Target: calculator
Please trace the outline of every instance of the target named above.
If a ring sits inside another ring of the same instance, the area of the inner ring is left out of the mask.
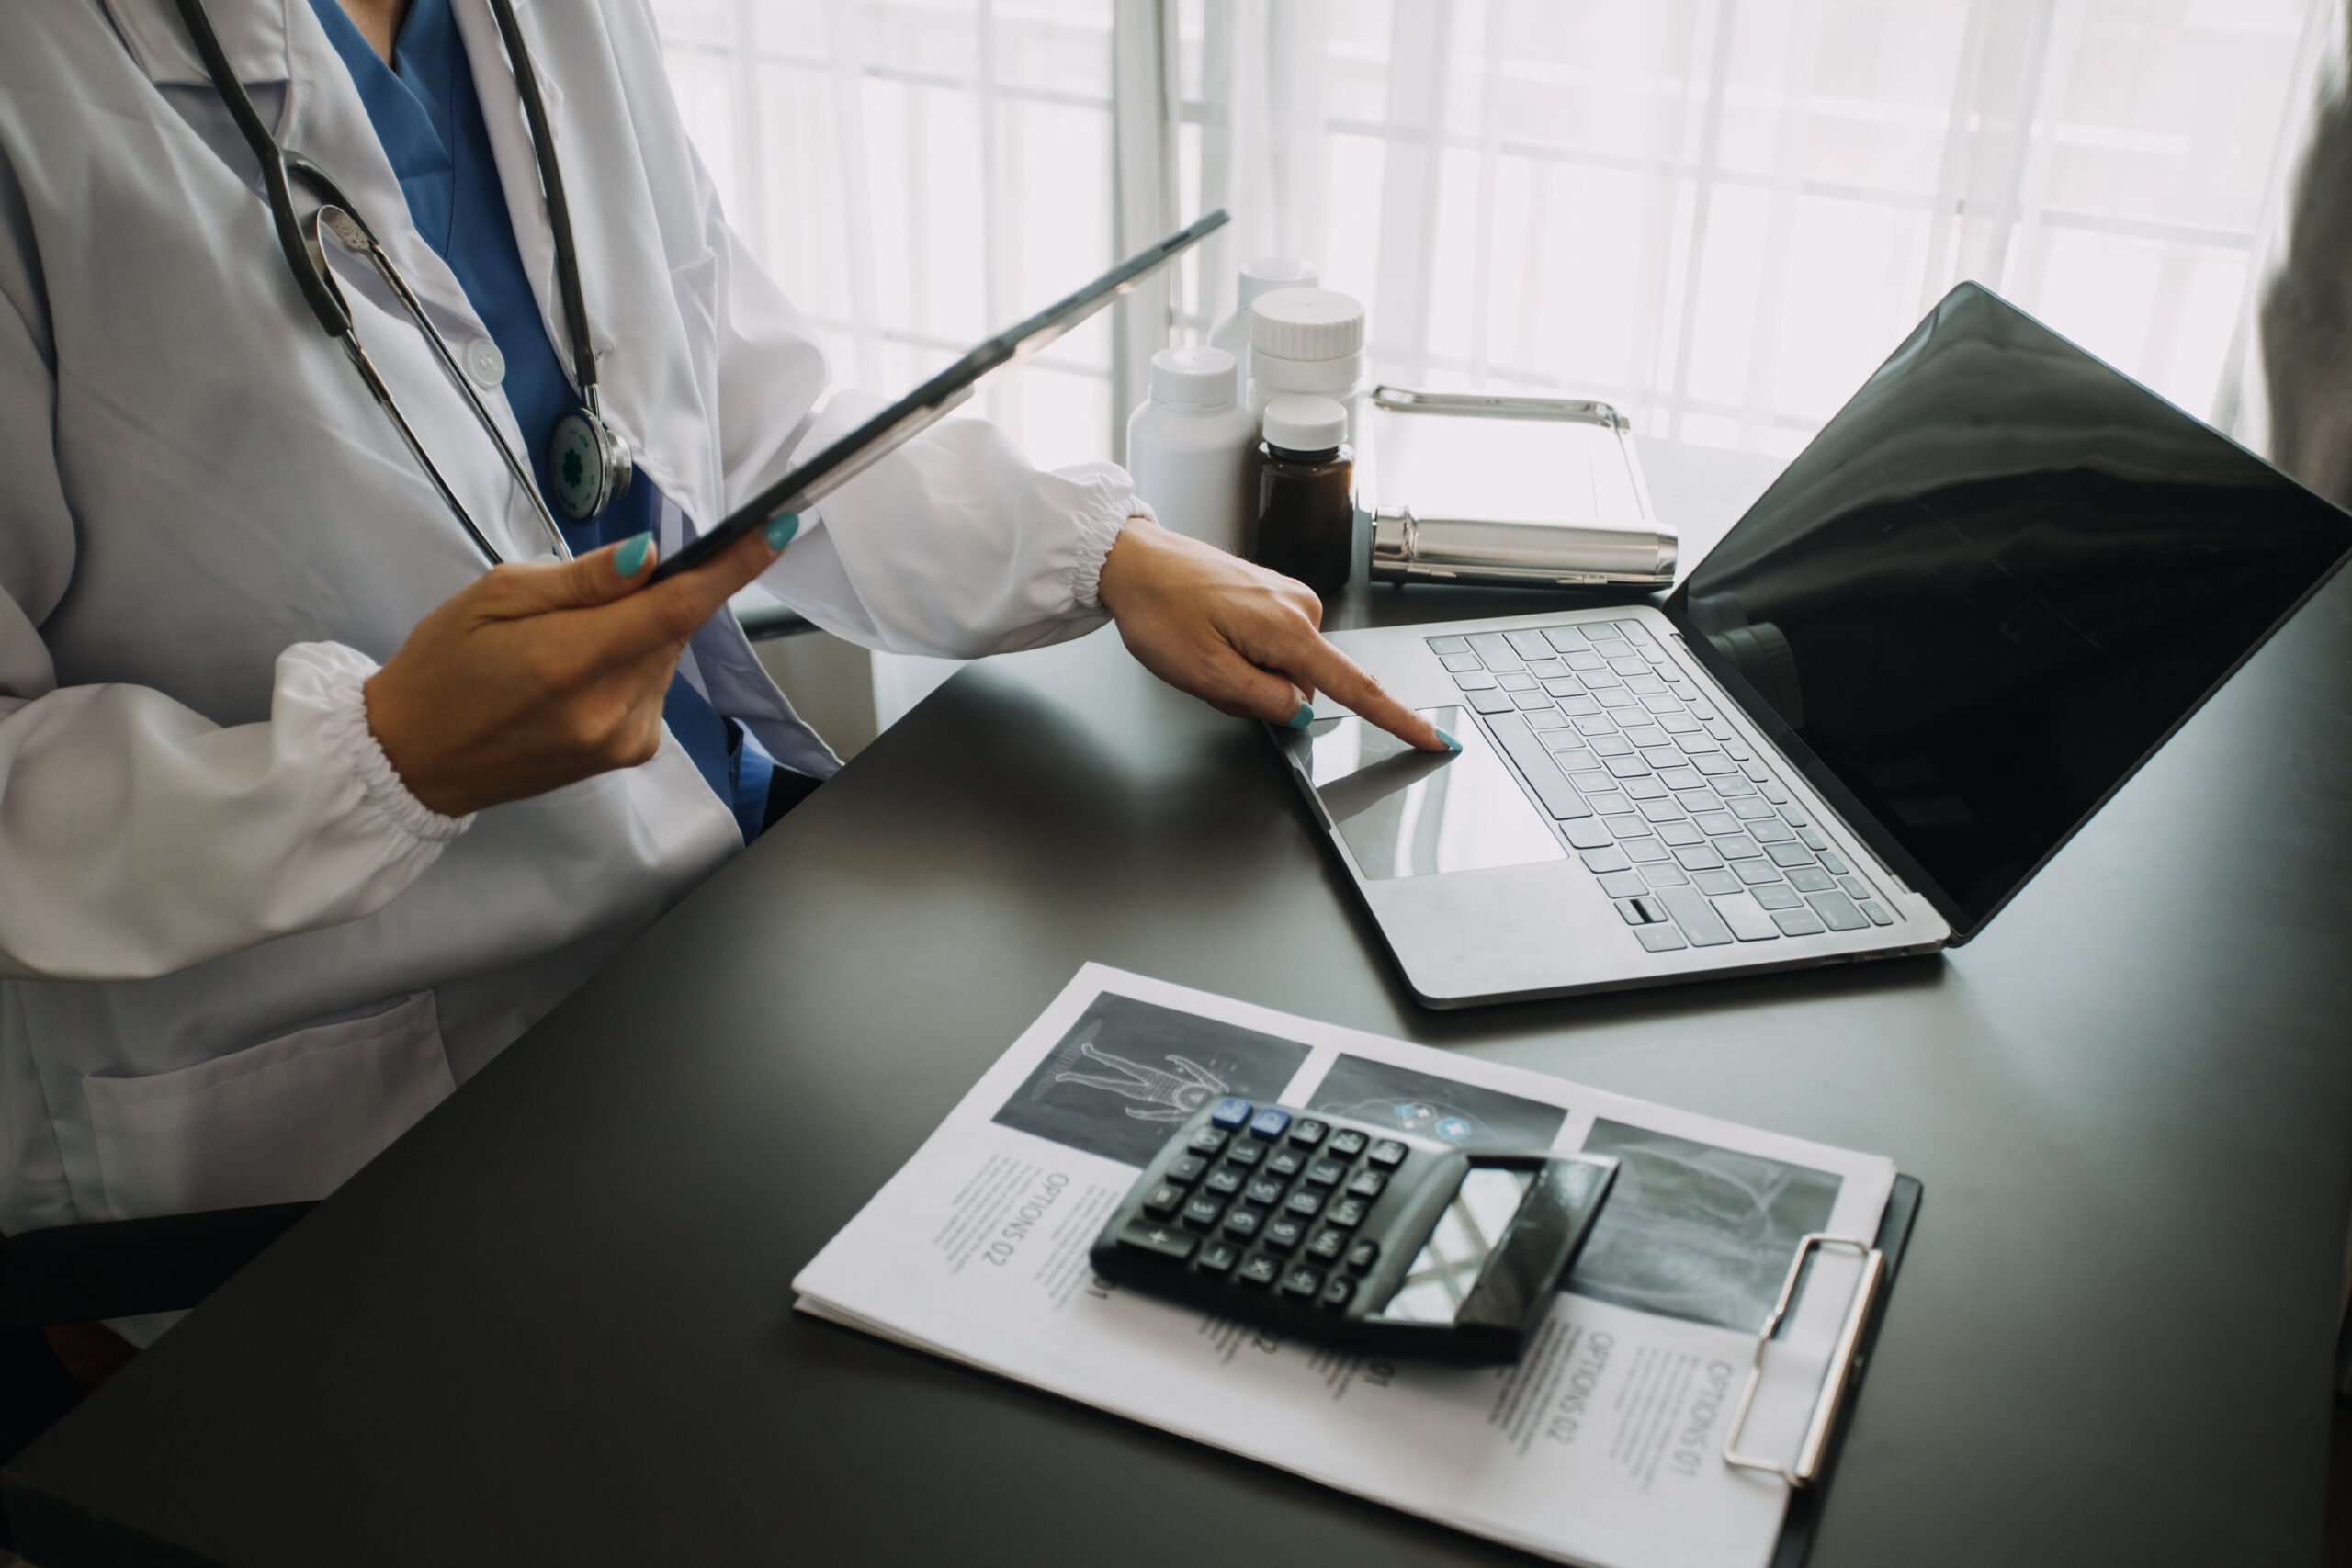
[[[1543,1152],[1471,1153],[1355,1122],[1228,1097],[1204,1107],[1172,1133],[1095,1240],[1091,1259],[1099,1275],[1235,1317],[1272,1324],[1364,1350],[1466,1362],[1513,1361],[1545,1310],[1608,1195],[1617,1167],[1609,1157]]]

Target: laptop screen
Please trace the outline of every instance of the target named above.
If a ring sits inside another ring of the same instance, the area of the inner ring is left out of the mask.
[[[1935,903],[1964,941],[1996,910],[2352,549],[2352,517],[1980,288],[1964,284],[1949,294],[1703,560],[1665,605],[1695,652],[1896,870]]]

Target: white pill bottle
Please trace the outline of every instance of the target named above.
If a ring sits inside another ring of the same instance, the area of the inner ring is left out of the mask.
[[[1209,344],[1231,354],[1238,363],[1239,395],[1246,391],[1249,376],[1250,316],[1252,304],[1259,296],[1278,289],[1316,288],[1320,280],[1316,264],[1297,258],[1264,257],[1243,264],[1237,275],[1237,310],[1214,328],[1208,339]]]
[[[1346,294],[1321,288],[1285,288],[1258,295],[1250,306],[1250,346],[1246,409],[1253,418],[1262,416],[1269,401],[1291,396],[1320,396],[1340,402],[1348,413],[1347,441],[1361,446],[1363,396],[1367,389],[1365,355],[1365,310],[1362,303]]]
[[[1236,402],[1236,365],[1231,354],[1212,346],[1161,349],[1150,361],[1150,398],[1133,411],[1127,426],[1127,465],[1139,496],[1149,504],[1160,525],[1238,555],[1245,551],[1256,509],[1256,421]]]

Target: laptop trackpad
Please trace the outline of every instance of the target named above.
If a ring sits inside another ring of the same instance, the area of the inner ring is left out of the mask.
[[[1491,750],[1473,716],[1457,706],[1419,710],[1462,742],[1464,750],[1453,756],[1419,751],[1351,715],[1310,726],[1311,780],[1319,799],[1366,878],[1379,880],[1501,867],[1564,859],[1566,852],[1545,821],[1535,811],[1508,767]]]

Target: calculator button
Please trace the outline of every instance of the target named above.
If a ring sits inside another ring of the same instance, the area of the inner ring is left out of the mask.
[[[1218,1101],[1209,1114],[1212,1125],[1229,1131],[1238,1130],[1250,1120],[1255,1109],[1250,1101],[1241,1097],[1226,1097]]]
[[[1163,1215],[1172,1212],[1185,1201],[1186,1195],[1182,1189],[1170,1183],[1161,1183],[1146,1197],[1144,1206],[1147,1212]]]
[[[1283,1293],[1312,1299],[1319,1295],[1323,1285],[1324,1278],[1320,1270],[1299,1265],[1291,1269],[1283,1278]]]
[[[1334,1186],[1345,1176],[1347,1168],[1343,1161],[1323,1157],[1313,1162],[1308,1166],[1306,1175],[1307,1181],[1321,1186]]]
[[[1351,1129],[1345,1129],[1332,1134],[1328,1145],[1329,1154],[1345,1158],[1351,1158],[1363,1151],[1369,1140],[1364,1133]]]
[[[1243,1207],[1236,1207],[1226,1218],[1224,1228],[1226,1235],[1238,1239],[1247,1240],[1257,1235],[1264,1217],[1262,1211]]]
[[[1165,1180],[1182,1185],[1188,1185],[1199,1178],[1208,1163],[1198,1156],[1185,1155],[1171,1162],[1163,1174]]]
[[[1266,1145],[1251,1140],[1237,1140],[1227,1152],[1227,1158],[1236,1165],[1249,1167],[1256,1166],[1266,1152]]]
[[[1249,1183],[1245,1193],[1250,1201],[1261,1204],[1270,1206],[1281,1201],[1285,1185],[1281,1179],[1269,1176],[1262,1176]]]
[[[1262,1254],[1250,1256],[1241,1266],[1234,1277],[1245,1283],[1261,1286],[1272,1284],[1280,1274],[1282,1268],[1281,1259]]]
[[[1225,1148],[1228,1134],[1214,1127],[1204,1127],[1196,1132],[1188,1142],[1187,1146],[1192,1152],[1204,1156],[1212,1156]]]
[[[1355,1282],[1343,1275],[1331,1278],[1324,1288],[1318,1299],[1325,1308],[1335,1311],[1346,1308],[1352,1296]]]
[[[1268,1107],[1259,1111],[1250,1123],[1250,1131],[1257,1136],[1270,1140],[1279,1139],[1288,1127],[1291,1118],[1288,1112],[1273,1107]]]
[[[1371,1146],[1368,1157],[1370,1163],[1384,1169],[1393,1169],[1404,1162],[1408,1152],[1406,1145],[1394,1140],[1384,1140]]]
[[[1319,1231],[1307,1248],[1308,1256],[1326,1263],[1336,1261],[1347,1248],[1347,1233],[1328,1227]]]
[[[1214,1226],[1223,1211],[1224,1204],[1216,1197],[1204,1193],[1195,1197],[1184,1206],[1182,1217],[1186,1223],[1204,1228]]]
[[[1243,1172],[1230,1166],[1221,1166],[1209,1176],[1204,1185],[1206,1190],[1228,1197],[1239,1191],[1247,1179]]]
[[[1356,1274],[1364,1272],[1371,1269],[1378,1259],[1380,1248],[1376,1240],[1365,1239],[1357,1242],[1347,1253],[1346,1267]]]
[[[1170,1226],[1152,1224],[1139,1220],[1129,1222],[1121,1231],[1120,1243],[1123,1247],[1181,1261],[1189,1258],[1197,1243],[1195,1236]]]
[[[1205,1272],[1224,1273],[1230,1270],[1240,1256],[1239,1249],[1227,1241],[1211,1241],[1202,1247],[1197,1262],[1199,1268]]]
[[[1332,1204],[1324,1216],[1328,1223],[1335,1226],[1351,1228],[1363,1223],[1368,1207],[1363,1201],[1351,1198],[1342,1200]]]
[[[1382,1171],[1367,1169],[1358,1173],[1347,1185],[1345,1190],[1351,1197],[1369,1200],[1378,1197],[1385,1185],[1387,1177]]]
[[[1328,1130],[1325,1122],[1311,1119],[1300,1119],[1294,1122],[1290,1131],[1290,1141],[1302,1147],[1312,1148],[1322,1141]]]
[[[1290,1213],[1305,1218],[1312,1218],[1319,1213],[1323,1204],[1324,1195],[1311,1189],[1303,1187],[1291,1193],[1283,1207]]]
[[[1265,1224],[1260,1245],[1269,1249],[1286,1253],[1296,1247],[1305,1235],[1306,1225],[1305,1221],[1285,1215],[1277,1217]]]
[[[1296,1175],[1306,1162],[1306,1156],[1301,1151],[1290,1148],[1279,1148],[1272,1151],[1266,1159],[1265,1168],[1270,1174],[1286,1179]]]

